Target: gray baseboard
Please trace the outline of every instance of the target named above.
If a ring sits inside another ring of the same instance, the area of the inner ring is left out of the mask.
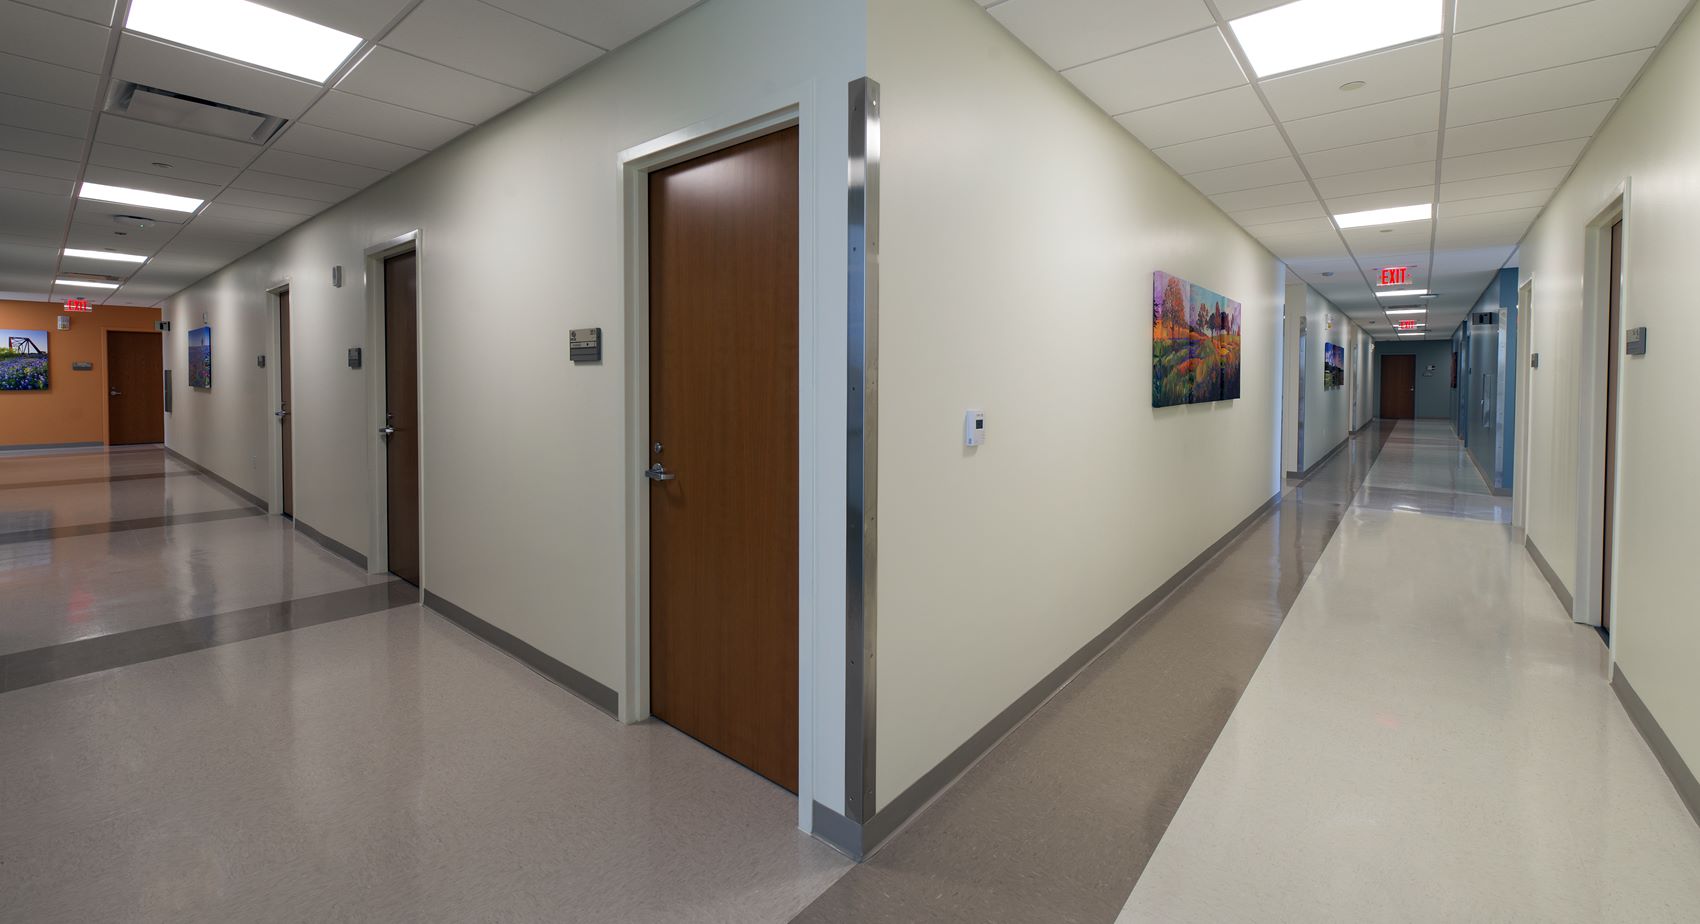
[[[1669,739],[1662,728],[1635,691],[1621,670],[1614,664],[1611,685],[1630,718],[1653,752],[1682,800],[1696,821],[1700,824],[1700,782]]]
[[[164,451],[171,457],[204,475],[246,500],[253,506],[263,510],[269,510],[269,503],[263,499],[172,448],[167,446]]]
[[[1511,496],[1512,489],[1499,487],[1494,484],[1494,479],[1472,452],[1466,449],[1465,454],[1470,460],[1491,493],[1496,496]]]
[[[859,824],[817,802],[812,806],[813,834],[857,862],[871,856],[890,836],[948,788],[1011,731],[1035,711],[1213,558],[1274,508],[1282,496],[1278,493],[1268,500],[1047,675],[868,820]]]
[[[1350,433],[1347,438],[1341,441],[1327,453],[1300,472],[1288,471],[1286,475],[1288,479],[1302,480],[1307,479],[1346,447],[1350,442]]]
[[[103,448],[106,444],[102,442],[71,442],[67,443],[19,444],[0,445],[0,452],[51,450],[98,448]]]
[[[1531,537],[1525,534],[1524,544],[1536,566],[1548,583],[1567,613],[1574,618],[1575,612],[1573,597]]]
[[[296,530],[334,554],[349,561],[364,571],[368,566],[367,556],[338,541],[333,539],[297,518],[293,522]]]
[[[550,656],[508,632],[497,627],[427,589],[424,593],[425,605],[477,637],[508,654],[548,679],[613,717],[618,717],[618,693],[566,664]]]

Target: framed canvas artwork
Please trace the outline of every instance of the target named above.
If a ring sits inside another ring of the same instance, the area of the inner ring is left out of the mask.
[[[212,382],[212,343],[210,325],[188,331],[188,385],[192,388],[210,389]]]
[[[1153,336],[1152,407],[1163,407],[1240,398],[1241,344],[1241,303],[1200,286],[1163,272],[1154,273],[1153,304]]]
[[[1345,355],[1342,347],[1332,343],[1326,343],[1324,349],[1324,390],[1341,388],[1345,382]]]
[[[0,329],[0,391],[14,392],[44,391],[49,389],[49,347],[48,332],[44,330]]]

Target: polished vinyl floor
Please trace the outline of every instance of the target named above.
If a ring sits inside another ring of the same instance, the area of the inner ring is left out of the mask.
[[[657,722],[623,727],[417,604],[411,587],[366,574],[156,449],[0,456],[0,856],[0,921],[1013,921],[1700,921],[1700,833],[1606,685],[1605,650],[1595,632],[1570,623],[1509,527],[1509,499],[1492,496],[1443,422],[1370,426],[1076,677],[865,863],[855,866],[795,829],[792,797]]]

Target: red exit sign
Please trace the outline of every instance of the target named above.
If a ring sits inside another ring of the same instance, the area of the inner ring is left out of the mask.
[[[1413,320],[1401,320],[1397,322],[1399,330],[1406,331],[1416,329],[1417,322]]]
[[[1387,267],[1380,270],[1379,286],[1408,285],[1408,267]]]
[[[87,298],[71,298],[65,304],[65,310],[71,312],[91,312],[92,309]]]

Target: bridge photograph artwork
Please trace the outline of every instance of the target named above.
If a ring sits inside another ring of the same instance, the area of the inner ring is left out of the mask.
[[[49,388],[49,366],[48,333],[43,330],[0,329],[0,391],[43,391]]]

